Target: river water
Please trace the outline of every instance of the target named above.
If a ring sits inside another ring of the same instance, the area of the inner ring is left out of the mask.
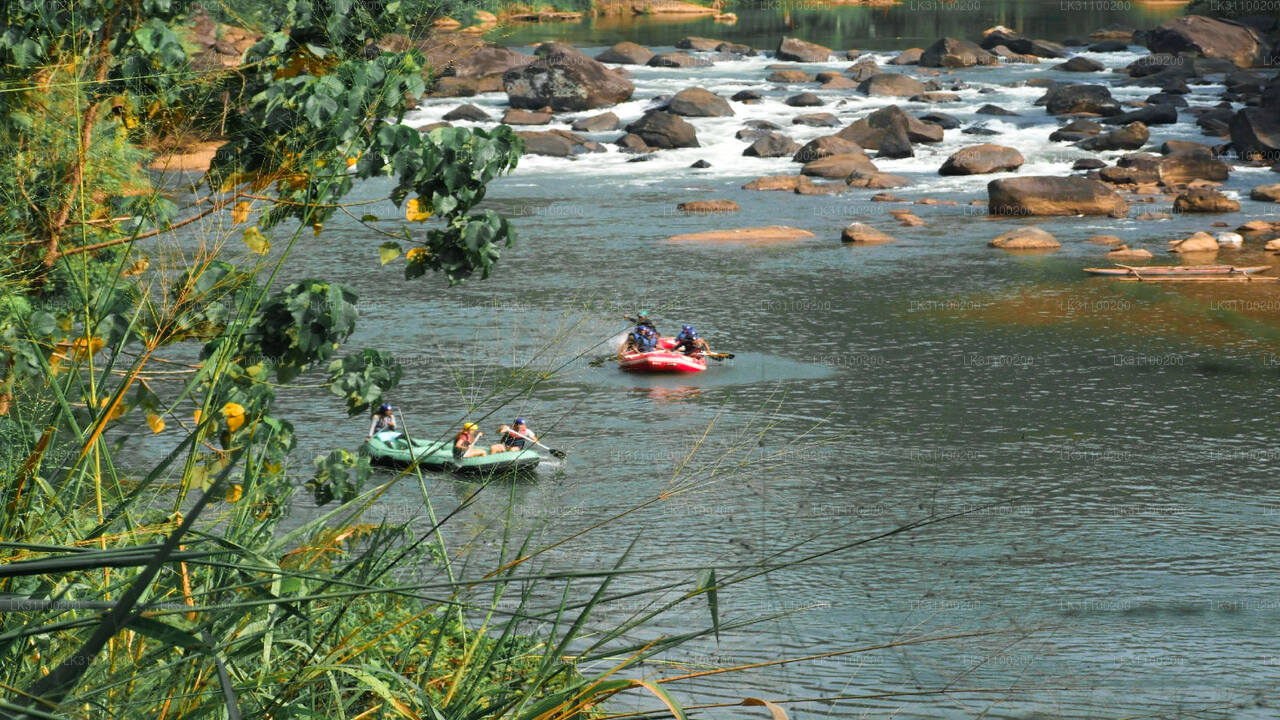
[[[1280,599],[1275,390],[1280,377],[1280,296],[1271,285],[1151,286],[1085,278],[1081,267],[1106,263],[1088,236],[1107,232],[1162,255],[1163,244],[1218,220],[1277,219],[1277,209],[1247,200],[1247,188],[1276,180],[1266,169],[1238,168],[1226,187],[1245,207],[1225,218],[1174,215],[1168,220],[1061,218],[1038,222],[1064,243],[1049,254],[1013,255],[987,247],[987,240],[1025,221],[988,218],[979,206],[991,176],[940,178],[935,171],[951,151],[985,139],[950,130],[939,146],[916,145],[916,158],[876,162],[915,184],[892,192],[906,199],[955,200],[957,205],[874,204],[869,190],[828,197],[741,190],[751,177],[797,171],[789,159],[745,159],[732,133],[748,119],[774,120],[799,142],[831,131],[788,124],[797,112],[835,111],[845,124],[888,101],[823,91],[826,107],[801,110],[780,101],[808,86],[774,90],[764,82],[766,57],[688,70],[634,68],[636,99],[613,109],[625,122],[638,118],[652,97],[696,85],[726,96],[749,87],[767,94],[761,105],[734,104],[735,118],[692,118],[703,145],[635,164],[614,151],[568,159],[526,156],[515,173],[492,184],[488,206],[512,216],[521,235],[490,278],[449,289],[437,278],[405,283],[396,264],[376,266],[377,235],[337,220],[289,263],[289,275],[324,277],[350,284],[363,299],[356,345],[395,351],[407,369],[394,397],[416,434],[443,435],[474,405],[488,436],[519,413],[568,459],[542,467],[537,481],[490,488],[446,527],[446,541],[477,570],[488,568],[506,512],[515,533],[548,544],[676,488],[680,491],[538,556],[539,567],[594,571],[612,565],[635,538],[629,567],[740,567],[832,549],[933,515],[966,514],[721,590],[724,621],[782,613],[787,615],[674,652],[651,676],[957,634],[993,632],[676,683],[671,689],[686,702],[847,697],[789,705],[793,717],[1032,718],[1132,716],[1272,718],[1280,672]],[[1028,159],[1021,174],[1064,174],[1084,152],[1045,139],[1057,123],[1031,104],[1042,91],[1013,83],[1052,72],[1049,63],[960,70],[941,79],[967,83],[962,102],[933,107],[969,123],[984,119]],[[644,307],[664,330],[692,321],[716,348],[738,356],[689,379],[646,378],[588,364],[626,327],[619,315]],[[795,9],[789,15],[796,35],[838,47],[900,48],[934,39],[921,17],[859,8]],[[760,11],[734,28],[702,22],[637,29],[568,25],[511,32],[513,45],[557,36],[593,53],[622,38],[668,46],[685,33],[774,46],[782,11]],[[330,397],[288,395],[280,409],[298,425],[302,458],[360,442],[367,419],[346,419]],[[673,233],[768,224],[792,225],[817,234],[810,240],[771,246],[701,246],[664,243]],[[1152,26],[1149,12],[1125,3],[1124,13],[1057,18],[1047,4],[1025,22],[1033,34],[1059,38],[1114,21]],[[706,625],[708,615],[700,601],[630,634],[636,640]],[[476,486],[442,474],[427,477],[436,512],[448,512]],[[380,509],[392,520],[423,515],[417,483],[400,483]],[[842,246],[839,231],[853,220],[873,224],[899,239],[881,247]],[[715,217],[677,214],[676,202],[708,198],[735,199],[742,211]],[[1008,17],[1009,2],[988,16],[937,11],[963,37]],[[1252,239],[1219,259],[1237,264],[1279,264]],[[694,581],[692,569],[619,580],[618,592],[672,580]],[[642,607],[631,599],[602,608],[592,627],[607,627]],[[1179,125],[1153,127],[1153,139],[1204,139],[1185,115]],[[431,123],[460,101],[428,99],[409,122]],[[910,206],[928,225],[901,229],[886,212]],[[1141,56],[1136,48],[1094,57],[1115,69]],[[1216,103],[1221,85],[1194,86],[1192,104]],[[984,102],[1022,113],[1018,118],[974,115]],[[504,95],[469,100],[499,117]],[[1154,89],[1116,86],[1120,100],[1142,99]],[[357,200],[387,191],[373,182],[357,189]],[[809,68],[842,70],[846,60]]]

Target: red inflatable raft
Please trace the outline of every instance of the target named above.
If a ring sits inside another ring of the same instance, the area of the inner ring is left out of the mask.
[[[666,350],[657,350],[652,352],[642,353],[628,353],[621,356],[619,363],[621,369],[633,372],[664,373],[684,373],[699,372],[705,370],[708,364],[704,357],[687,355],[681,352],[674,352]]]

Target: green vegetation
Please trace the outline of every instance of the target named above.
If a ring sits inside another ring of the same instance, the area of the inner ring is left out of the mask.
[[[514,234],[505,217],[477,207],[490,180],[514,168],[522,147],[514,134],[443,128],[423,135],[399,122],[424,84],[420,54],[371,51],[372,42],[435,11],[412,3],[292,2],[254,17],[265,29],[238,67],[197,69],[191,44],[178,33],[194,7],[175,0],[59,2],[20,0],[0,8],[0,142],[13,170],[0,177],[0,710],[0,717],[244,718],[584,718],[617,693],[639,688],[683,717],[664,689],[618,674],[683,642],[734,627],[716,618],[717,575],[710,570],[624,598],[656,593],[652,608],[587,637],[587,619],[608,595],[616,568],[570,577],[543,575],[533,566],[541,551],[504,536],[494,570],[459,577],[417,471],[369,488],[366,460],[341,450],[316,460],[312,488],[330,510],[315,520],[287,525],[297,470],[293,426],[275,408],[302,373],[318,373],[351,414],[363,413],[400,380],[401,370],[385,352],[344,347],[359,318],[359,297],[324,278],[280,284],[289,258],[336,213],[348,214],[387,238],[368,258],[403,263],[406,280],[437,270],[453,282],[489,274]],[[144,169],[149,149],[174,144],[176,139],[213,140],[221,145],[198,185],[183,190]],[[358,214],[342,202],[358,179],[390,176],[389,200],[404,208],[406,223],[393,233],[385,218]],[[679,636],[632,640],[631,632],[679,603],[711,601],[708,625]],[[390,486],[416,477],[430,524],[382,523],[373,508]],[[121,459],[126,438],[150,435],[160,461],[143,468]],[[549,583],[560,603],[533,609],[529,603]]]

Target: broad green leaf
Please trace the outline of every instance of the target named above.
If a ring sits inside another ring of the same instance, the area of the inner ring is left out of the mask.
[[[401,246],[397,243],[389,241],[383,243],[379,248],[379,253],[380,264],[384,265],[400,256],[402,252]]]

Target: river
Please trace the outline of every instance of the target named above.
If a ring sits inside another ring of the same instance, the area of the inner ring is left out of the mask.
[[[521,237],[490,278],[449,289],[438,277],[405,283],[397,263],[377,267],[378,236],[338,219],[289,264],[288,274],[341,280],[360,292],[362,316],[354,343],[395,352],[407,369],[394,397],[416,434],[443,434],[497,387],[511,402],[481,423],[489,436],[518,413],[568,458],[528,483],[490,489],[445,529],[449,546],[483,568],[509,504],[513,529],[550,543],[676,487],[681,491],[539,556],[540,566],[567,570],[609,567],[636,537],[630,567],[740,567],[807,540],[783,558],[839,546],[933,515],[966,514],[722,590],[723,618],[789,614],[673,653],[670,662],[695,669],[771,660],[935,636],[992,631],[990,636],[930,642],[677,683],[676,695],[689,702],[927,693],[792,704],[792,718],[1107,718],[1132,716],[1272,718],[1280,672],[1280,599],[1275,390],[1280,377],[1280,296],[1271,285],[1157,286],[1088,279],[1080,268],[1105,262],[1090,235],[1107,232],[1153,250],[1217,220],[1277,219],[1277,210],[1247,200],[1247,188],[1275,180],[1264,168],[1238,168],[1225,186],[1245,207],[1227,217],[1174,215],[1167,220],[1056,218],[1037,223],[1064,243],[1049,254],[1013,255],[986,246],[989,239],[1024,222],[985,216],[986,176],[941,178],[935,170],[954,149],[983,140],[951,129],[940,146],[916,146],[917,157],[876,163],[915,182],[892,192],[906,199],[956,200],[956,205],[870,203],[871,190],[826,197],[741,190],[755,176],[796,171],[787,159],[745,159],[732,133],[748,119],[774,120],[799,143],[831,130],[790,126],[784,91],[769,91],[762,56],[688,70],[633,68],[636,96],[613,111],[628,123],[656,96],[696,84],[726,97],[746,87],[766,91],[766,103],[734,106],[736,117],[692,119],[702,144],[637,164],[615,151],[569,160],[526,156],[515,173],[492,184],[487,205],[514,218]],[[1113,22],[1150,27],[1179,8],[1118,3],[1116,11],[1071,15],[1058,3],[983,3],[982,11],[845,8],[740,9],[737,26],[694,22],[535,26],[502,32],[511,45],[561,38],[594,53],[623,38],[667,48],[683,35],[709,35],[772,49],[783,32],[839,48],[867,48],[883,64],[895,49],[926,45],[944,32],[970,38],[997,21],[1055,40]],[[1028,159],[1020,174],[1064,174],[1086,152],[1045,139],[1057,123],[1031,104],[1042,90],[1011,84],[1051,73],[1048,63],[957,71],[963,102],[934,107],[969,123],[983,119]],[[632,376],[585,362],[626,326],[619,315],[645,307],[664,331],[692,321],[717,349],[737,354],[698,376],[673,380]],[[346,419],[332,397],[289,394],[280,409],[299,426],[300,458],[359,443],[368,419]],[[684,231],[787,224],[817,233],[811,240],[774,246],[677,246],[662,239]],[[820,93],[845,123],[889,102],[846,91]],[[639,638],[706,625],[701,601],[632,634]],[[899,239],[881,247],[842,246],[839,231],[853,220],[873,224]],[[474,486],[443,475],[427,476],[437,514],[451,510]],[[416,483],[401,483],[382,508],[393,521],[423,514]],[[742,211],[709,217],[677,214],[676,202],[707,198],[735,199]],[[1254,239],[1219,258],[1232,264],[1280,264]],[[1178,125],[1153,127],[1153,142],[1177,138],[1208,142],[1185,114]],[[409,121],[436,121],[459,100],[426,100]],[[908,206],[928,224],[899,228],[886,212]],[[620,580],[619,590],[693,575],[688,572]],[[603,608],[593,626],[608,627],[638,605]],[[1192,104],[1214,104],[1222,85],[1193,86]],[[1118,69],[1145,51],[1088,55]],[[1022,113],[1015,118],[976,115],[984,102]],[[498,117],[504,95],[468,99]],[[1141,99],[1155,90],[1116,85],[1118,99]],[[357,189],[354,200],[386,192],[372,182]],[[535,375],[553,372],[531,392],[520,391]],[[810,68],[841,70],[846,60]]]

